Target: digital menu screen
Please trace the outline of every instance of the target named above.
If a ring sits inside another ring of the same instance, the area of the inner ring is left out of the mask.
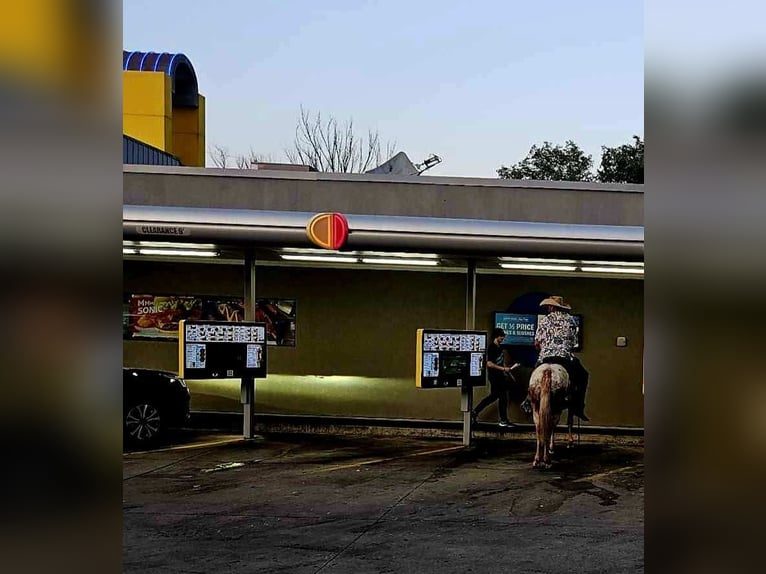
[[[417,334],[416,386],[422,388],[443,388],[484,385],[486,377],[486,357],[488,336],[486,332],[478,331],[457,331],[418,329]]]
[[[240,379],[244,377],[266,378],[266,350],[267,340],[265,323],[226,322],[212,321],[180,321],[179,326],[179,375],[186,379]]]

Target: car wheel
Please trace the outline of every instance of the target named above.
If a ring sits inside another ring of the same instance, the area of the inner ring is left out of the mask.
[[[136,443],[149,443],[155,440],[160,436],[162,429],[162,419],[160,411],[156,406],[149,402],[141,402],[128,409],[125,415],[124,422],[126,437],[129,441]]]

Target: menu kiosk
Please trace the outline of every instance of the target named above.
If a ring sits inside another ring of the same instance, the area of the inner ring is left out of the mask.
[[[179,324],[179,376],[187,380],[202,379],[241,379],[241,401],[244,406],[246,419],[251,418],[254,401],[254,380],[267,377],[267,344],[265,323],[181,320]],[[246,420],[244,426],[244,434],[248,439],[252,434],[252,425]]]

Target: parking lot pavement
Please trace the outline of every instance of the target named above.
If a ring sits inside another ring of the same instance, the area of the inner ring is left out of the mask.
[[[555,468],[543,472],[530,468],[535,444],[527,438],[483,439],[467,450],[453,440],[265,434],[260,441],[196,441],[196,447],[124,454],[124,572],[372,573],[401,572],[476,573],[643,572],[643,448],[639,442],[590,437],[572,450],[559,447]]]

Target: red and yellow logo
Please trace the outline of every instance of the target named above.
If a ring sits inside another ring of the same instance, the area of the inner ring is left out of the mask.
[[[323,248],[331,250],[338,250],[345,244],[348,237],[348,223],[346,219],[342,214],[336,213],[321,213],[314,216],[307,225],[306,230],[309,240],[316,245]]]

